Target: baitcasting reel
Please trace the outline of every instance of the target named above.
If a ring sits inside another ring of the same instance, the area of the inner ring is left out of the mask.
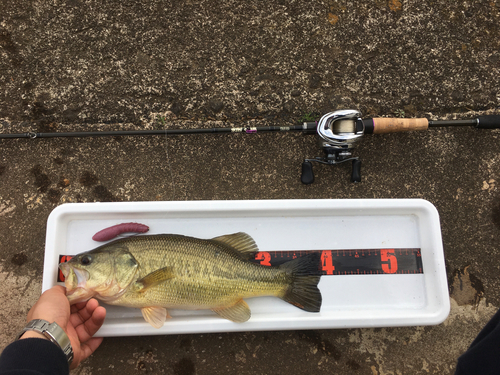
[[[361,182],[361,176],[360,172],[361,166],[361,162],[358,157],[353,157],[352,152],[355,143],[359,141],[365,132],[365,127],[359,111],[347,109],[349,110],[339,110],[323,115],[316,126],[319,144],[325,153],[325,157],[317,157],[314,159],[306,159],[302,165],[302,170],[301,181],[305,184],[310,184],[314,182],[314,176],[311,162],[316,162],[324,164],[334,165],[350,161],[352,161],[352,167],[351,182]],[[304,126],[311,125],[307,122]]]

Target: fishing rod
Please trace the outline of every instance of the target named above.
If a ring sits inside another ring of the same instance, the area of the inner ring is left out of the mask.
[[[397,132],[423,130],[435,127],[458,126],[472,126],[479,129],[500,129],[500,115],[493,115],[481,116],[475,119],[457,120],[432,121],[425,118],[372,118],[362,119],[360,111],[349,109],[327,113],[316,122],[305,122],[301,125],[283,126],[241,127],[229,127],[207,128],[117,131],[55,132],[35,132],[0,134],[0,139],[15,139],[22,138],[29,139],[77,137],[133,136],[168,135],[207,134],[239,133],[250,134],[265,132],[301,132],[305,134],[317,134],[319,146],[323,149],[325,156],[312,159],[305,159],[302,165],[301,181],[305,184],[310,184],[314,182],[314,175],[311,161],[331,165],[352,161],[351,182],[361,182],[361,161],[351,153],[355,146],[365,134],[384,134]]]

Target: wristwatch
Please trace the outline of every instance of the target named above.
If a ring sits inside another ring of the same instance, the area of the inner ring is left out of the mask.
[[[69,339],[67,335],[61,327],[55,322],[51,323],[47,321],[40,319],[35,319],[30,321],[26,327],[16,336],[16,341],[20,339],[26,331],[35,331],[45,336],[46,338],[60,347],[66,357],[69,365],[72,363],[73,357],[73,352],[71,344]]]

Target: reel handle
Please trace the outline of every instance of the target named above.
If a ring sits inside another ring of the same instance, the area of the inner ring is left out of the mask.
[[[410,131],[419,130],[427,130],[429,126],[429,121],[425,118],[372,118],[370,119],[364,119],[363,123],[365,127],[365,134],[382,134],[389,133]]]
[[[301,182],[306,185],[312,184],[314,181],[314,176],[312,163],[307,160],[303,162],[302,167]],[[356,183],[361,181],[361,162],[358,158],[352,161],[352,167],[351,182]]]

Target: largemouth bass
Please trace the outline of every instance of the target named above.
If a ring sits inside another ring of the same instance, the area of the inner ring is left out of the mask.
[[[108,304],[140,308],[146,321],[156,328],[162,327],[168,315],[167,309],[210,309],[223,318],[240,323],[247,321],[252,313],[243,298],[262,296],[276,296],[306,311],[319,313],[322,300],[321,294],[317,286],[320,279],[319,270],[319,255],[315,253],[285,263],[278,267],[264,266],[248,261],[259,250],[253,239],[245,233],[236,233],[207,240],[171,234],[135,236],[110,242],[91,251],[78,254],[68,262],[58,265],[65,277],[67,296],[71,304],[85,301],[93,297]]]

